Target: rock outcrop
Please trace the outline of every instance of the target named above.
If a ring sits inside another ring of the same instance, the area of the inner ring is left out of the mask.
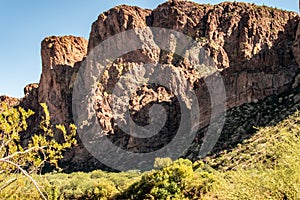
[[[167,28],[181,32],[191,37],[202,45],[213,60],[223,76],[226,90],[226,104],[228,109],[236,107],[246,103],[257,102],[269,96],[276,95],[289,90],[292,86],[297,87],[295,79],[298,73],[298,66],[293,53],[293,46],[299,21],[299,17],[296,13],[288,12],[263,6],[259,6],[243,3],[222,3],[218,5],[199,5],[192,2],[180,1],[172,1],[161,5],[151,12],[147,10],[125,6],[120,11],[120,7],[111,10],[99,16],[98,20],[93,24],[89,44],[89,51],[106,39],[110,36],[136,27],[141,28],[145,26]],[[169,123],[166,130],[156,139],[141,140],[112,129],[113,125],[106,125],[112,123],[111,103],[110,98],[103,95],[102,101],[98,103],[98,116],[103,127],[108,132],[115,133],[112,137],[112,141],[117,141],[123,148],[138,152],[150,151],[169,142],[172,137],[172,133],[176,132],[176,120],[172,117],[173,123]],[[149,51],[140,52],[128,55],[121,61],[127,63],[129,70],[141,62],[137,57],[149,57],[141,60],[145,63],[153,63],[170,64],[189,78],[196,76],[193,71],[187,70],[189,66],[168,61],[167,57],[171,56],[170,60],[175,59],[170,55],[163,56],[164,52],[158,52],[154,47]],[[167,98],[158,100],[159,93],[157,88],[145,87],[140,93],[140,97],[132,97],[131,109],[137,108],[133,114],[135,121],[141,123],[146,120],[145,114],[137,114],[147,105],[159,102],[164,102]],[[206,127],[209,123],[211,111],[209,95],[202,78],[191,80],[197,93],[202,116],[200,127]],[[102,93],[111,91],[118,75],[110,68],[102,84]],[[124,19],[128,18],[128,13],[131,13],[131,19],[124,23]],[[167,108],[178,113],[178,107]],[[114,24],[113,29],[106,23]],[[115,12],[119,13],[117,18]],[[124,73],[122,68],[120,74]]]
[[[136,7],[123,5],[111,9],[108,11],[99,15],[98,19],[93,23],[92,28],[90,35],[88,48],[88,52],[95,48],[100,42],[118,33],[128,30],[136,28],[143,28],[147,26],[146,18],[151,14],[151,10],[143,9]]]
[[[173,0],[160,5],[154,10],[143,9],[130,6],[118,6],[100,15],[93,24],[88,43],[85,39],[71,36],[63,37],[48,37],[42,43],[42,73],[39,85],[30,86],[25,89],[26,96],[24,101],[26,106],[34,108],[34,103],[46,102],[49,108],[53,123],[67,123],[72,122],[72,90],[77,71],[86,57],[102,42],[112,36],[122,32],[136,28],[157,27],[172,29],[189,36],[199,43],[216,64],[216,70],[223,76],[226,92],[226,107],[231,116],[228,116],[222,134],[229,138],[233,138],[230,144],[225,142],[226,138],[221,137],[227,147],[240,141],[249,128],[248,121],[251,126],[266,125],[272,121],[271,119],[262,120],[260,116],[266,116],[256,112],[256,108],[271,104],[275,97],[278,106],[283,106],[285,98],[273,96],[288,94],[293,89],[292,97],[286,99],[296,108],[299,101],[297,94],[299,85],[300,41],[299,15],[295,13],[267,7],[235,2],[231,3],[227,2],[216,5],[201,5],[187,1],[177,1]],[[104,131],[113,143],[124,149],[134,152],[151,152],[170,142],[174,136],[180,124],[180,108],[178,102],[170,90],[160,86],[147,85],[140,88],[131,98],[129,107],[132,120],[141,125],[147,125],[150,107],[154,104],[160,104],[166,109],[168,114],[166,124],[156,137],[146,138],[137,138],[127,135],[115,124],[112,109],[112,99],[111,92],[116,84],[125,73],[143,63],[162,64],[165,69],[171,68],[188,79],[196,92],[201,113],[200,128],[197,137],[185,155],[191,159],[195,158],[205,131],[210,122],[211,109],[209,93],[201,75],[191,68],[193,61],[187,63],[170,52],[166,52],[158,49],[156,44],[147,37],[140,37],[145,48],[126,54],[107,67],[97,89],[98,99],[95,104],[94,108],[97,112],[97,118]],[[67,154],[65,160],[70,170],[87,170],[104,167],[90,155],[81,143],[77,148]],[[162,77],[168,79],[170,84],[174,84],[172,77]],[[236,113],[247,117],[236,117]],[[219,142],[217,149],[223,149]],[[170,38],[166,38],[166,42],[171,42]]]
[[[0,96],[0,111],[2,111],[3,110],[2,105],[4,104],[9,108],[13,107],[19,104],[20,103],[20,99],[16,98],[3,95],[4,96]]]
[[[76,72],[87,52],[87,42],[84,38],[71,36],[59,37],[52,36],[44,39],[41,45],[42,67],[42,73],[38,89],[38,103],[46,103],[51,114],[52,123],[57,124],[72,123],[72,85],[75,80]]]
[[[37,111],[39,106],[38,99],[38,83],[34,83],[32,84],[28,84],[24,89],[24,96],[22,100],[21,101],[21,106],[34,111]]]

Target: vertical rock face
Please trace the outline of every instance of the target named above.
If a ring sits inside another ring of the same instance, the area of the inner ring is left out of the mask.
[[[226,91],[226,106],[230,111],[229,121],[225,125],[223,135],[230,138],[231,131],[240,134],[245,134],[245,128],[240,128],[251,121],[251,126],[267,124],[270,120],[261,119],[261,115],[256,113],[255,104],[261,101],[258,107],[262,110],[268,105],[272,104],[273,96],[289,92],[292,88],[297,89],[300,82],[299,68],[300,62],[300,35],[299,16],[295,13],[266,7],[243,3],[223,3],[216,5],[201,5],[187,1],[169,1],[152,10],[143,9],[125,5],[116,7],[100,15],[93,24],[88,43],[84,38],[70,36],[62,37],[48,37],[42,43],[42,73],[39,85],[30,85],[25,88],[25,97],[22,101],[27,107],[37,109],[34,105],[43,102],[47,103],[53,123],[67,123],[72,122],[72,90],[77,71],[85,57],[89,54],[102,42],[112,36],[128,30],[133,30],[136,35],[141,34],[134,28],[144,28],[148,26],[166,28],[178,31],[189,36],[200,44],[216,64],[217,69],[223,77]],[[199,142],[210,121],[210,97],[202,76],[196,74],[192,67],[194,51],[187,52],[191,57],[191,63],[186,63],[172,53],[163,51],[157,48],[157,44],[149,37],[138,37],[144,48],[124,55],[106,68],[97,90],[98,99],[95,103],[94,109],[96,110],[99,123],[112,142],[122,148],[134,152],[149,152],[160,148],[171,141],[180,124],[180,107],[171,91],[166,88],[159,86],[147,85],[140,88],[136,93],[132,94],[129,105],[130,113],[134,121],[141,125],[147,125],[150,107],[154,104],[160,104],[166,109],[168,114],[166,124],[157,137],[144,139],[132,137],[125,133],[116,126],[112,110],[112,98],[111,93],[117,83],[126,72],[137,67],[141,63],[161,63],[165,69],[171,69],[188,79],[196,91],[201,113],[200,129],[195,143]],[[71,170],[88,170],[103,167],[80,145],[65,157]],[[293,91],[292,96],[288,98],[280,97],[277,101],[279,106],[284,107],[282,99],[293,99],[293,104],[298,102],[297,92]],[[252,114],[244,118],[235,116],[235,112],[242,116],[240,106],[245,108],[245,113],[250,109]],[[176,84],[172,78],[162,75],[162,79],[170,80],[166,85]],[[165,42],[177,48],[170,38],[166,38]],[[199,144],[193,144],[191,152],[198,150]],[[193,153],[185,155],[193,159]],[[269,99],[265,104],[263,99]],[[268,110],[268,116],[272,112]]]
[[[296,38],[293,44],[293,53],[298,64],[300,67],[300,24],[299,22],[296,34]],[[300,4],[300,1],[299,2]]]
[[[181,32],[191,37],[202,45],[213,60],[223,76],[226,90],[226,105],[228,109],[236,107],[246,103],[256,102],[269,96],[276,95],[289,90],[295,83],[295,78],[299,71],[295,57],[299,48],[295,45],[293,54],[293,43],[296,38],[296,32],[300,18],[296,13],[260,6],[243,3],[222,3],[218,5],[200,5],[192,2],[180,1],[172,1],[162,4],[152,11],[126,6],[118,7],[100,15],[92,27],[89,43],[89,52],[108,37],[134,28],[142,28],[146,26],[166,28]],[[179,119],[173,119],[173,123],[169,123],[159,136],[155,139],[142,140],[137,138],[127,136],[119,130],[113,130],[113,117],[111,109],[112,104],[110,95],[103,95],[105,92],[109,94],[118,79],[114,69],[118,66],[109,66],[106,74],[102,81],[102,97],[97,106],[98,117],[101,125],[109,133],[115,133],[110,138],[124,148],[137,152],[142,151],[150,151],[161,145],[168,143],[172,137],[173,132],[176,132],[176,123]],[[195,73],[189,69],[189,64],[181,64],[168,61],[174,59],[174,55],[170,54],[164,55],[165,52],[159,51],[155,48],[150,48],[140,54],[135,53],[128,60],[128,54],[121,64],[133,69],[140,62],[139,58],[144,56],[143,63],[156,63],[165,64],[183,74],[191,80],[198,97],[200,109],[203,116],[200,123],[201,129],[209,124],[211,111],[209,94],[201,77],[195,78]],[[134,120],[142,124],[146,121],[147,106],[172,99],[172,94],[165,95],[166,98],[158,99],[160,88],[144,87],[138,92],[140,95],[133,96],[130,106]],[[170,112],[180,113],[177,106],[166,109]],[[163,77],[170,80],[169,84],[173,85],[171,77]],[[159,55],[151,56],[152,60],[149,59],[150,55]],[[120,73],[124,73],[123,68]]]
[[[128,30],[136,28],[142,28],[147,26],[147,17],[151,12],[151,10],[142,9],[138,7],[134,7],[124,5],[113,8],[106,12],[99,15],[98,20],[93,23],[88,46],[88,52],[95,48],[100,42],[118,33]]]
[[[42,66],[42,73],[38,89],[38,103],[46,103],[51,114],[52,121],[54,124],[59,123],[68,123],[72,121],[71,116],[71,103],[72,85],[75,79],[76,73],[81,62],[86,55],[87,51],[87,41],[83,38],[71,36],[67,36],[63,37],[51,37],[45,38],[42,42],[41,46]]]
[[[29,129],[28,133],[26,135],[30,136],[34,131],[39,123],[39,111],[38,92],[38,86],[40,86],[36,83],[32,83],[34,84],[29,84],[25,86],[24,91],[24,97],[21,99],[20,106],[27,109],[34,111],[34,115],[28,120],[27,121]]]

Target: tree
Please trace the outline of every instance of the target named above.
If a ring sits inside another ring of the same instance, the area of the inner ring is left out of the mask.
[[[69,131],[67,133],[65,126],[61,125],[52,126],[50,122],[50,116],[46,104],[42,103],[41,105],[44,111],[44,115],[40,124],[41,133],[37,134],[32,134],[28,141],[28,145],[25,147],[20,145],[20,133],[27,130],[28,127],[26,121],[34,112],[30,110],[27,111],[21,107],[15,108],[8,108],[4,103],[2,106],[3,108],[0,114],[0,192],[18,179],[15,174],[21,174],[27,177],[35,186],[43,199],[46,199],[38,183],[32,178],[31,174],[39,172],[46,162],[58,168],[58,162],[63,156],[62,152],[76,144],[76,127],[72,123],[69,127]],[[54,134],[55,130],[60,131],[64,139],[64,142],[57,142],[54,138]]]

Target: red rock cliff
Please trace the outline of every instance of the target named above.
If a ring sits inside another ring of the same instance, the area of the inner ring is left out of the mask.
[[[268,7],[242,3],[223,3],[216,5],[201,5],[187,1],[171,1],[158,6],[155,10],[142,9],[137,7],[125,6],[119,6],[99,15],[98,19],[93,24],[88,42],[82,38],[69,36],[65,37],[48,37],[42,43],[42,73],[37,96],[39,102],[46,102],[48,106],[54,123],[72,122],[71,101],[73,84],[78,68],[86,55],[92,51],[96,46],[109,37],[124,31],[136,28],[141,28],[149,26],[154,27],[169,28],[183,33],[200,42],[214,62],[224,78],[226,93],[226,105],[228,110],[249,103],[256,103],[269,97],[287,92],[298,87],[299,81],[298,77],[300,60],[299,56],[300,48],[299,18],[298,14]],[[119,144],[123,148],[138,152],[140,151],[147,152],[159,147],[172,139],[173,132],[176,132],[177,114],[178,109],[176,105],[170,108],[170,115],[174,123],[169,123],[157,139],[141,140],[125,135],[119,129],[114,127],[112,120],[111,101],[109,92],[120,78],[120,74],[115,73],[117,66],[113,65],[108,67],[100,86],[99,91],[100,99],[95,107],[97,111],[97,116],[102,127],[115,143]],[[177,70],[191,80],[198,97],[200,108],[203,115],[201,119],[201,128],[206,127],[209,122],[210,108],[208,95],[201,77],[195,77],[195,72],[189,69],[187,65],[177,65],[171,61],[175,56],[152,47],[150,43],[145,43],[146,48],[127,55],[122,59],[118,61],[122,69],[118,69],[121,74],[134,67],[141,62],[162,63]],[[160,87],[143,87],[140,92],[133,96],[130,106],[133,118],[137,121],[144,122],[147,118],[147,109],[150,104],[158,102],[169,102],[172,98],[172,94]],[[91,158],[81,145],[69,158],[69,162],[74,163],[75,169],[97,168],[96,161],[86,162]]]

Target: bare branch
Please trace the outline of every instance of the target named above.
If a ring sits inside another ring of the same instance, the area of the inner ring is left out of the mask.
[[[17,178],[13,178],[13,179],[8,180],[4,185],[0,187],[0,191],[4,189],[11,184],[17,180]]]
[[[6,142],[2,142],[2,144],[0,148],[0,150],[9,144],[12,140],[10,139]]]
[[[38,150],[46,148],[46,146],[41,146],[43,147],[34,147],[30,148],[25,151],[21,152],[15,152],[15,153],[11,155],[0,159],[0,162],[6,160],[10,159],[11,158],[12,158],[17,155],[24,154],[31,152],[33,150]]]
[[[30,181],[34,184],[41,196],[44,200],[48,200],[47,199],[42,192],[39,185],[38,184],[23,168],[17,164],[8,160],[6,160],[0,159],[0,162],[5,162],[14,166],[18,168]]]

